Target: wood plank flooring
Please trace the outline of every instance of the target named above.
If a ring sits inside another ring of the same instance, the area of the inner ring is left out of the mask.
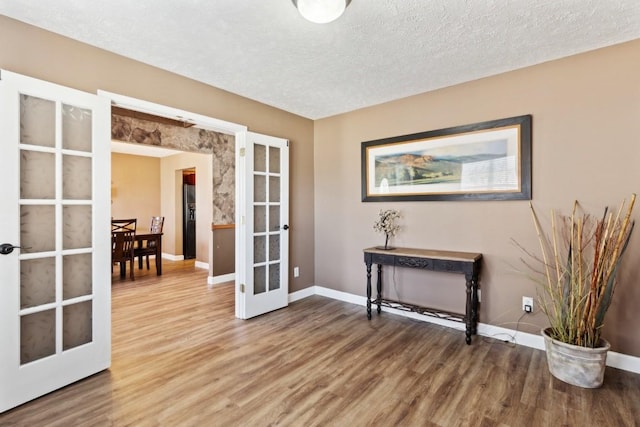
[[[110,369],[0,415],[0,426],[397,426],[640,426],[640,376],[608,367],[603,387],[592,391],[573,387],[552,378],[547,370],[544,352],[487,338],[476,338],[470,347],[465,344],[463,332],[383,313],[367,322],[365,308],[314,295],[286,308],[248,321],[234,319],[234,292],[232,284],[207,289],[205,271],[193,268],[193,262],[166,262],[162,278],[136,269],[136,281],[119,280],[117,268],[113,276],[113,363]]]

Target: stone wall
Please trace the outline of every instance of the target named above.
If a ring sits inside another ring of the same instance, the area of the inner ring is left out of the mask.
[[[212,222],[217,225],[233,224],[235,216],[235,140],[234,136],[224,134],[194,127],[183,128],[141,119],[112,114],[112,139],[124,142],[150,145],[190,152],[213,154],[213,215]]]

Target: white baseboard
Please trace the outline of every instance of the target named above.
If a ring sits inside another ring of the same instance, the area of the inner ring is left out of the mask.
[[[235,273],[230,273],[228,274],[216,276],[208,276],[207,283],[210,287],[211,287],[218,284],[226,283],[231,281],[235,281]]]
[[[541,350],[544,350],[544,340],[541,335],[522,332],[487,324],[479,323],[477,329],[478,335],[501,339],[502,335],[511,342],[520,345]],[[363,306],[366,306],[366,297],[335,290],[320,286],[313,286],[289,295],[289,299],[291,302],[295,294],[297,300],[313,295],[318,295],[327,297],[345,302]],[[640,373],[640,357],[609,351],[607,358],[607,366],[635,373]],[[465,330],[465,325],[459,322],[451,321],[390,308],[382,307],[382,311],[426,322],[433,323],[463,331]]]
[[[209,270],[209,264],[204,262],[199,261],[195,261],[195,267],[198,268]]]
[[[324,287],[318,286],[314,286],[314,294],[327,297],[354,304],[364,306],[366,306],[366,297],[361,296],[348,293]]]
[[[162,252],[162,258],[165,259],[172,261],[184,261],[184,255],[176,255]],[[209,264],[204,262],[199,261],[195,261],[195,267],[208,270],[209,268]],[[151,258],[155,257],[154,255],[150,255]]]
[[[640,373],[640,358],[633,356],[615,352],[609,351],[607,354],[607,366],[608,366],[623,370],[636,373]]]
[[[167,259],[173,261],[182,261],[184,260],[184,256],[182,255],[176,255],[162,252],[162,258],[165,259]]]
[[[291,293],[289,293],[288,298],[288,302],[294,302],[314,295],[315,293],[314,287],[313,286]]]

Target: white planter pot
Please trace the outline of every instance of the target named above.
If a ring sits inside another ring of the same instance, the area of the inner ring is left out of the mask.
[[[606,364],[607,353],[610,348],[610,344],[606,340],[601,339],[602,347],[594,348],[590,348],[578,346],[561,342],[550,337],[547,332],[548,328],[541,331],[544,338],[549,371],[556,378],[570,384],[585,388],[596,388],[602,386]]]

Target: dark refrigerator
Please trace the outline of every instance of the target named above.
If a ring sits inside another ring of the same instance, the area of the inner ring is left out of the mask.
[[[196,228],[195,212],[196,206],[195,185],[185,184],[183,186],[183,249],[184,259],[192,259],[196,257]]]

